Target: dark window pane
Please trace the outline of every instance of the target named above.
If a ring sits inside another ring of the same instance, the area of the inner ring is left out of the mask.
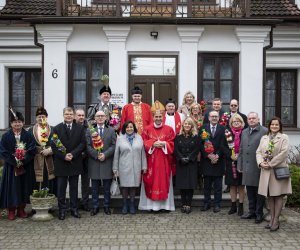
[[[74,61],[74,65],[73,63],[74,67],[73,77],[74,81],[76,79],[84,79],[85,81],[86,77],[86,60],[84,59],[77,59],[75,60]]]
[[[274,90],[266,90],[265,93],[265,105],[268,106],[275,106],[276,96],[276,91]]]
[[[265,123],[267,124],[271,119],[271,118],[275,116],[275,107],[265,107]]]
[[[100,79],[103,74],[103,59],[92,59],[92,80],[100,80]]]
[[[31,106],[42,106],[43,102],[43,98],[41,76],[41,72],[31,72]],[[34,113],[35,115],[35,110]]]
[[[25,72],[13,72],[12,75],[12,103],[11,103],[13,107],[24,107],[25,105]]]
[[[213,59],[205,59],[204,61],[203,78],[204,79],[215,79],[215,60]]]
[[[203,81],[203,99],[207,101],[210,101],[215,98],[214,92],[215,94],[214,85],[214,81]]]
[[[292,124],[294,124],[293,109],[293,107],[284,107],[284,105],[281,109],[281,117],[282,123],[287,125]]]
[[[84,81],[74,81],[73,97],[74,103],[85,103],[86,99],[86,82]]]
[[[95,103],[99,102],[98,95],[99,97],[99,90],[104,86],[103,83],[98,80],[94,81],[92,81],[91,84],[91,103]]]
[[[295,81],[293,72],[282,72],[281,75],[281,88],[287,90],[293,90],[294,88],[294,81]]]
[[[224,80],[220,82],[220,96],[221,100],[225,103],[229,103],[232,98],[232,81],[226,81]]]
[[[267,72],[266,77],[266,89],[270,89],[275,90],[276,88],[276,72]]]
[[[221,80],[224,79],[230,79],[231,81],[232,77],[233,71],[232,59],[222,59],[220,63],[220,76]]]

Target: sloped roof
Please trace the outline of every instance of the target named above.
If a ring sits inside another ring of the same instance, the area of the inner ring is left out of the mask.
[[[288,0],[251,0],[250,8],[252,17],[258,16],[263,17],[283,17],[300,16],[300,11],[297,7],[297,5],[292,3]]]
[[[28,16],[45,15],[55,15],[56,13],[56,1],[54,0],[7,0],[5,7],[0,11],[1,16],[2,15],[24,15]]]
[[[56,0],[7,0],[5,7],[0,11],[0,15],[21,15],[32,16],[43,15],[50,16],[56,14]],[[250,5],[250,13],[251,17],[265,17],[269,18],[274,17],[300,17],[300,12],[299,8],[288,0],[251,0]]]

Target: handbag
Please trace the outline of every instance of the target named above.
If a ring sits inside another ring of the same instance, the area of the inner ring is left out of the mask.
[[[274,170],[275,178],[278,180],[288,179],[290,176],[290,172],[288,167],[277,167],[273,168]]]
[[[119,186],[118,179],[116,176],[112,181],[110,188],[110,192],[112,196],[115,196],[120,195],[120,190]]]

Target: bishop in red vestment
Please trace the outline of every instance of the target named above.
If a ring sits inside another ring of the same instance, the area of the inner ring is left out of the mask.
[[[134,122],[137,128],[139,134],[141,135],[145,127],[151,124],[153,120],[152,121],[152,116],[151,112],[150,107],[148,104],[144,103],[141,102],[142,96],[142,90],[138,87],[136,87],[131,91],[132,95],[132,103],[130,103],[124,106],[122,110],[121,123],[121,127],[120,125],[121,129],[122,127],[126,121],[130,121]]]
[[[162,112],[163,105],[157,101],[155,103],[154,115],[153,117],[154,123],[145,128],[142,135],[147,157],[148,170],[143,176],[143,182],[140,201],[139,208],[143,210],[160,210],[162,209],[175,211],[171,172],[172,155],[174,148],[174,142],[175,134],[172,128],[162,123],[163,115],[163,110]]]

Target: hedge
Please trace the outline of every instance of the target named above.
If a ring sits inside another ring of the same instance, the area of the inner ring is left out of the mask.
[[[287,205],[290,206],[295,207],[299,207],[300,205],[300,166],[294,165],[290,165],[290,169],[292,186],[292,194],[290,195],[288,195],[287,201]]]

